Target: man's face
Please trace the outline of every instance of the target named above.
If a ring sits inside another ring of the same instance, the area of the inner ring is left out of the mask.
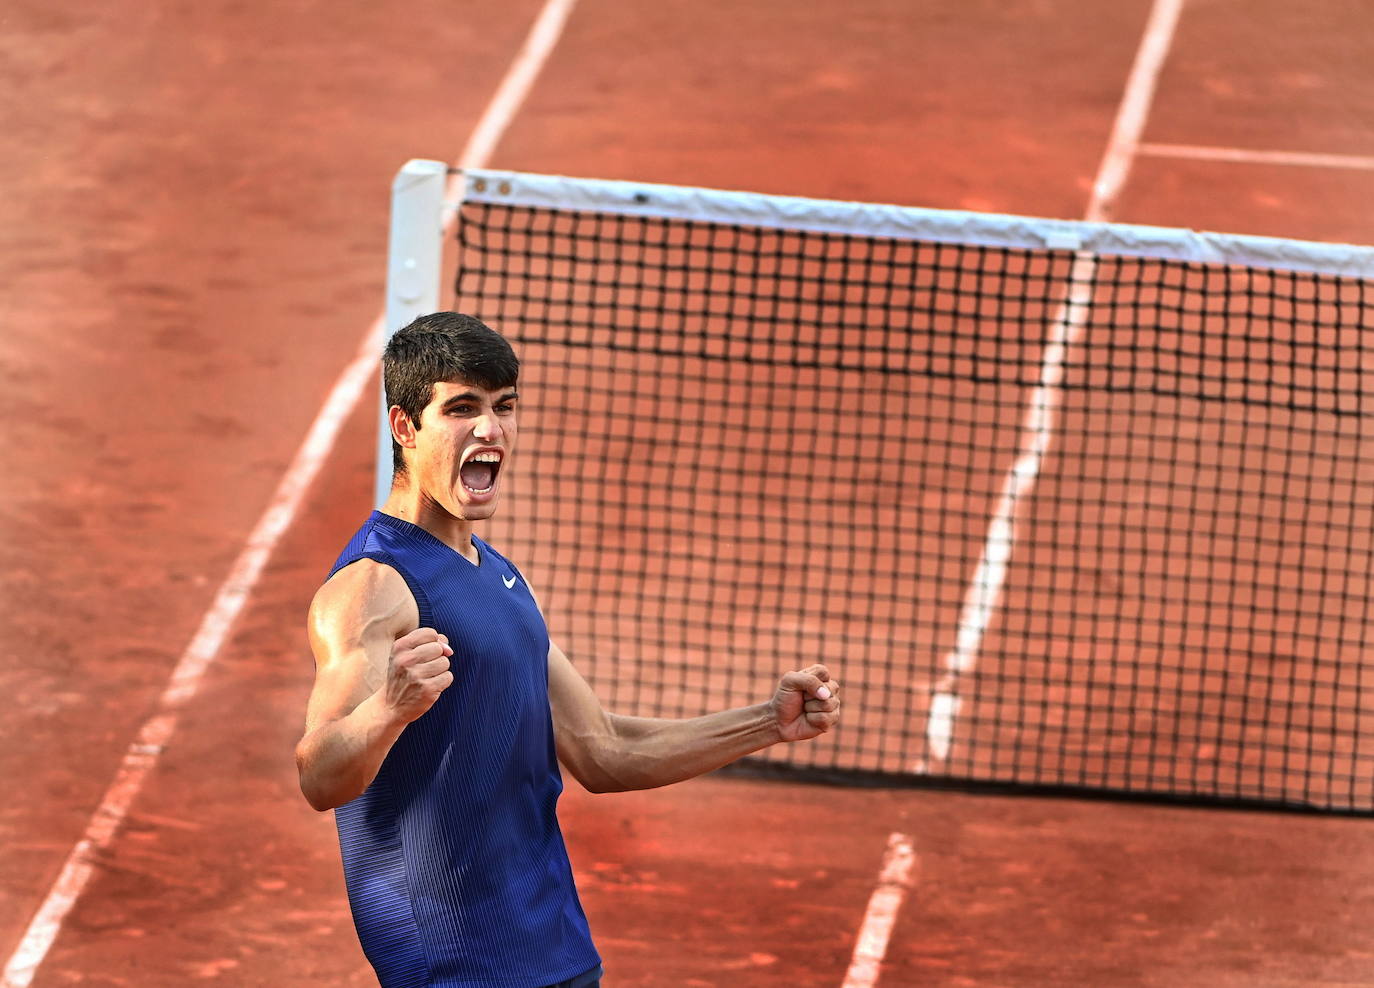
[[[422,411],[409,466],[422,491],[454,517],[472,521],[490,518],[494,512],[516,435],[516,389],[512,387],[490,390],[463,382],[436,382],[430,402]]]

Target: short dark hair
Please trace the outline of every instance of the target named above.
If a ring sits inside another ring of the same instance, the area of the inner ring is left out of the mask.
[[[454,312],[440,312],[420,317],[396,332],[387,343],[382,359],[384,388],[388,406],[399,406],[418,429],[422,410],[431,402],[435,383],[461,381],[488,390],[513,387],[518,379],[519,361],[509,343],[497,332],[475,317]],[[405,473],[402,448],[392,439],[393,473]]]

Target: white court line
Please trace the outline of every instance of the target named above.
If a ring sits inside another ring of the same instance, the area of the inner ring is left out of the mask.
[[[1136,59],[1126,85],[1122,100],[1084,217],[1085,222],[1099,222],[1108,219],[1127,178],[1151,106],[1159,75],[1171,45],[1184,0],[1155,0]]]
[[[939,763],[948,757],[961,700],[958,693],[961,677],[975,668],[984,635],[998,604],[1015,541],[1019,508],[1033,489],[1052,438],[1066,353],[1078,340],[1087,319],[1097,265],[1094,254],[1079,251],[1072,265],[1068,292],[1051,320],[1039,379],[1026,412],[1019,454],[1005,477],[980,560],[966,592],[953,649],[946,655],[944,676],[932,697],[927,720],[927,752]],[[1097,223],[1108,219],[1128,175],[1184,0],[1155,0],[1085,212],[1084,220]],[[915,765],[916,772],[929,772],[931,765],[924,760]]]
[[[470,137],[456,165],[460,169],[485,167],[499,141],[523,103],[559,38],[576,0],[547,0],[527,38]],[[462,175],[451,175],[447,184],[444,229],[446,233],[451,232],[456,221],[455,202],[462,193]]]
[[[217,656],[280,539],[294,519],[311,484],[331,452],[341,428],[364,393],[377,365],[384,332],[384,317],[380,315],[369,326],[359,350],[334,385],[293,460],[172,673],[153,712],[127,750],[115,776],[3,970],[2,988],[27,988],[143,786],[177,728],[181,710],[197,690],[205,672]],[[521,104],[554,44],[575,0],[548,0],[466,145],[458,167],[482,167]]]
[[[1374,156],[1353,155],[1311,152],[1267,151],[1233,148],[1145,142],[1136,148],[1139,155],[1209,161],[1287,165],[1291,166],[1364,170],[1374,170]]]
[[[916,863],[916,856],[911,840],[900,832],[890,835],[877,884],[870,898],[842,988],[872,988],[877,984],[893,926],[912,880],[911,875]]]
[[[195,693],[208,666],[215,659],[234,622],[242,610],[276,544],[290,524],[306,490],[330,452],[339,429],[373,374],[382,334],[381,318],[372,323],[363,346],[334,386],[299,451],[222,585],[158,700],[154,714],[141,727],[85,829],[4,969],[4,988],[22,988],[30,982],[87,883],[169,740],[177,729],[180,710]]]

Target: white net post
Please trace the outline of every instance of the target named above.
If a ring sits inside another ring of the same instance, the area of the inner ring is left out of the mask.
[[[448,166],[440,161],[412,159],[401,168],[393,181],[392,190],[385,315],[386,338],[419,316],[437,311],[439,304],[443,232],[442,213]],[[392,480],[392,453],[384,391],[380,397],[379,433],[374,504],[380,506],[388,496]]]

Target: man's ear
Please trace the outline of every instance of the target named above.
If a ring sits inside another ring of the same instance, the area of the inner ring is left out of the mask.
[[[414,449],[416,445],[416,435],[418,427],[400,406],[392,405],[388,410],[389,425],[393,439],[403,448]]]

